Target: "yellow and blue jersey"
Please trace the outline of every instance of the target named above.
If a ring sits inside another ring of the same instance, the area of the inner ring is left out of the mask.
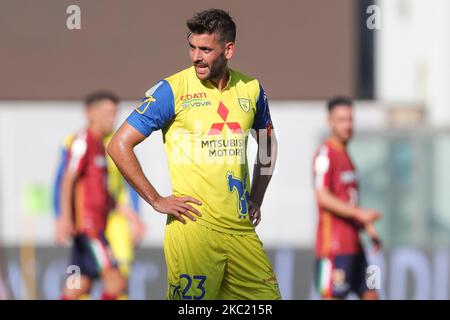
[[[267,99],[262,87],[257,80],[231,69],[229,80],[226,87],[220,92],[211,82],[199,80],[193,66],[158,82],[148,90],[140,106],[128,117],[127,122],[145,136],[149,136],[153,131],[161,129],[168,159],[173,192],[174,196],[191,196],[201,201],[201,206],[194,205],[202,214],[196,222],[216,230],[233,234],[246,234],[254,232],[254,227],[249,217],[248,203],[250,190],[250,183],[247,156],[248,133],[252,129],[272,129],[272,124]]]

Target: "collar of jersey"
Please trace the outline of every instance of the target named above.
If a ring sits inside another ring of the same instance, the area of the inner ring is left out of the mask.
[[[336,139],[328,138],[326,141],[327,145],[337,150],[342,151],[346,150],[346,146],[338,141],[334,140]]]
[[[210,82],[212,81],[206,80],[207,81],[200,80],[197,76],[195,72],[195,68],[193,67],[192,66],[193,73],[194,71],[194,75],[202,84],[202,85],[210,89],[216,90],[221,93],[222,92],[223,92],[230,88],[232,84],[233,79],[234,81],[233,73],[232,69],[228,68],[229,76],[229,77],[228,81],[226,85],[221,91]]]

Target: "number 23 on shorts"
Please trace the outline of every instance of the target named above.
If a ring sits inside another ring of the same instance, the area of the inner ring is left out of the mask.
[[[180,279],[181,287],[184,288],[181,293],[183,300],[199,300],[203,299],[206,293],[204,286],[206,280],[206,276],[200,275],[195,275],[192,277],[187,274],[181,274]],[[193,291],[197,294],[192,295]],[[181,279],[186,279],[186,282],[185,282]]]

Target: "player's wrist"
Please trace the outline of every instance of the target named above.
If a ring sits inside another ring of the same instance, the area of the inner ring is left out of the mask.
[[[250,203],[258,207],[259,208],[261,207],[261,203],[258,201],[254,199],[249,199],[249,203]]]
[[[257,193],[259,192],[254,192],[250,194],[249,201],[258,206],[259,207],[261,207],[263,200],[264,195],[261,195]]]
[[[156,194],[154,195],[149,197],[149,201],[148,201],[153,208],[155,209],[155,205],[156,207],[157,205],[163,197],[158,194]]]
[[[357,207],[356,206],[353,210],[352,216],[356,221],[360,223],[364,223],[362,214],[361,210]]]

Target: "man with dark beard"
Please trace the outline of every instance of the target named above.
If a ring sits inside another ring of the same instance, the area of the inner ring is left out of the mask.
[[[129,117],[113,137],[108,147],[108,152],[125,178],[156,211],[167,215],[164,249],[168,272],[167,299],[279,299],[280,295],[276,278],[255,228],[261,220],[260,208],[274,168],[277,150],[267,98],[258,80],[228,68],[228,60],[234,55],[236,27],[230,15],[222,10],[211,9],[197,13],[187,21],[189,50],[193,66],[161,81],[148,90],[142,103]],[[133,149],[154,131],[162,129],[169,166],[173,191],[173,195],[166,197],[160,195],[145,176]],[[258,143],[258,155],[265,155],[264,162],[259,156],[255,164],[251,188],[246,154],[248,134],[251,130]]]

